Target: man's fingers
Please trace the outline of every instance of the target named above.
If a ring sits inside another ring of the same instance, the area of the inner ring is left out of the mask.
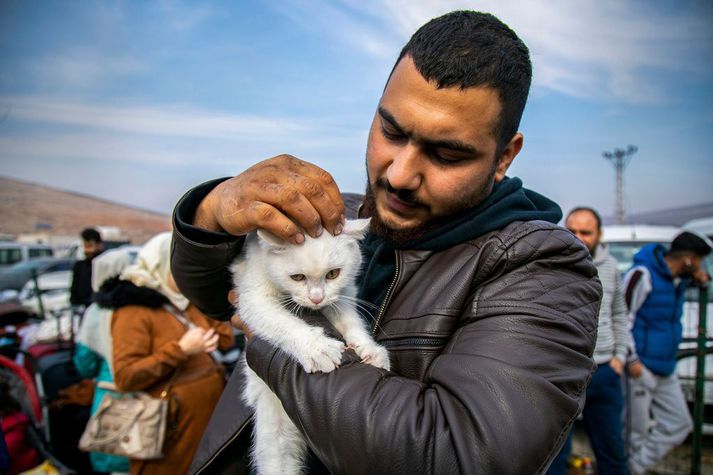
[[[299,177],[296,184],[301,193],[310,204],[310,208],[316,211],[319,222],[310,224],[305,228],[311,236],[316,237],[321,233],[322,226],[332,234],[338,234],[337,229],[338,225],[340,232],[342,223],[341,219],[344,213],[344,205],[335,183],[333,186],[326,186],[321,181],[303,177]],[[333,183],[330,175],[329,180]]]
[[[303,243],[305,232],[313,237],[319,236],[324,228],[332,234],[339,234],[343,223],[344,205],[338,188],[331,175],[317,166],[288,155],[281,155],[259,163],[237,176],[222,183],[205,198],[199,207],[202,212],[196,215],[195,224],[210,230],[223,230],[234,235],[243,235],[257,228],[262,228],[289,242]]]
[[[339,224],[339,231],[343,222],[344,206],[340,191],[331,174],[317,166],[288,155],[278,157],[283,159],[288,169],[294,172],[294,177],[298,178],[295,184],[300,192],[307,198],[320,217],[321,222],[330,233],[335,234]],[[316,238],[318,230],[306,223],[300,223],[311,235]]]
[[[263,202],[254,202],[250,209],[252,215],[252,219],[258,227],[266,230],[278,237],[286,241],[299,244],[304,242],[304,235],[297,225],[274,206]]]

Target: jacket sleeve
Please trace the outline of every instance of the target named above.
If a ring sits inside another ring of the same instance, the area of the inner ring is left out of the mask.
[[[192,225],[196,209],[202,200],[210,191],[227,178],[223,178],[204,183],[189,191],[181,198],[174,209],[173,220],[173,236],[171,250],[171,269],[177,285],[183,294],[204,313],[214,319],[225,321],[229,320],[233,313],[233,309],[227,297],[228,293],[232,288],[232,279],[228,267],[239,253],[244,242],[244,237],[207,231]]]
[[[636,343],[634,339],[632,331],[634,327],[637,312],[646,300],[652,289],[651,277],[647,268],[642,266],[636,266],[630,270],[626,275],[623,282],[625,303],[628,309],[628,324],[629,332],[628,336],[629,340],[627,360],[627,363],[632,363],[638,361],[638,355],[636,349]]]
[[[152,310],[144,307],[134,306],[126,306],[115,311],[112,318],[113,359],[115,376],[115,383],[118,389],[123,392],[144,390],[165,379],[188,358],[178,344],[177,340],[169,342],[158,348],[154,348],[152,341],[152,335],[155,331],[150,324],[149,314]]]
[[[226,323],[221,323],[214,326],[216,332],[219,336],[218,349],[224,351],[229,349],[232,347],[234,340],[234,336],[232,327]]]
[[[93,378],[97,376],[101,367],[102,357],[86,346],[79,342],[77,342],[75,352],[73,356],[73,362],[78,372],[82,378]]]
[[[616,270],[615,278],[616,286],[612,301],[612,324],[615,343],[614,356],[622,362],[626,362],[630,340],[629,321],[627,309],[624,297],[624,292],[622,282]]]
[[[585,389],[596,365],[591,358],[595,342],[601,287],[586,249],[563,231],[553,233],[543,231],[511,244],[494,242],[481,251],[493,265],[461,317],[462,322],[442,352],[434,359],[423,380],[410,379],[356,361],[352,352],[347,352],[341,368],[326,374],[310,374],[271,345],[258,339],[250,343],[246,353],[248,364],[270,386],[295,424],[302,429],[313,451],[332,473],[488,473],[511,474],[544,472],[559,450],[583,404]]]
[[[72,278],[70,290],[70,305],[79,305],[83,303],[81,297],[79,289],[79,285],[80,281],[78,269],[80,265],[81,261],[78,261],[74,263],[72,271]]]

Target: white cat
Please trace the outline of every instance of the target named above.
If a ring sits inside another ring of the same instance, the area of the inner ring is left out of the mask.
[[[342,341],[327,337],[322,328],[309,325],[296,315],[301,308],[320,311],[340,333],[346,342],[365,362],[380,368],[389,369],[388,353],[373,340],[357,310],[355,278],[360,269],[362,260],[358,242],[367,230],[369,219],[347,221],[341,234],[335,237],[325,231],[319,238],[306,237],[302,245],[289,244],[262,230],[249,237],[244,253],[232,267],[237,292],[239,296],[238,311],[243,322],[259,337],[278,347],[300,363],[307,372],[330,372],[339,366],[345,346]],[[261,475],[301,473],[307,451],[305,440],[285,412],[279,400],[253,371],[245,364],[247,382],[243,396],[248,404],[255,409],[255,428],[251,456],[257,470]]]

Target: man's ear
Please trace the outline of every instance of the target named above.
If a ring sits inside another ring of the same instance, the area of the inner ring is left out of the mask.
[[[501,152],[498,158],[498,163],[496,168],[495,179],[496,182],[503,180],[511,164],[522,148],[524,140],[523,133],[517,132]]]

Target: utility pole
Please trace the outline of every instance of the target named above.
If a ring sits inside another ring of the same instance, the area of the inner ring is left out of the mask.
[[[630,144],[625,150],[617,148],[612,152],[603,152],[602,156],[606,159],[611,161],[615,168],[616,172],[616,224],[624,224],[624,218],[625,214],[624,209],[624,185],[623,174],[624,170],[629,163],[633,154],[637,152],[638,148]]]

